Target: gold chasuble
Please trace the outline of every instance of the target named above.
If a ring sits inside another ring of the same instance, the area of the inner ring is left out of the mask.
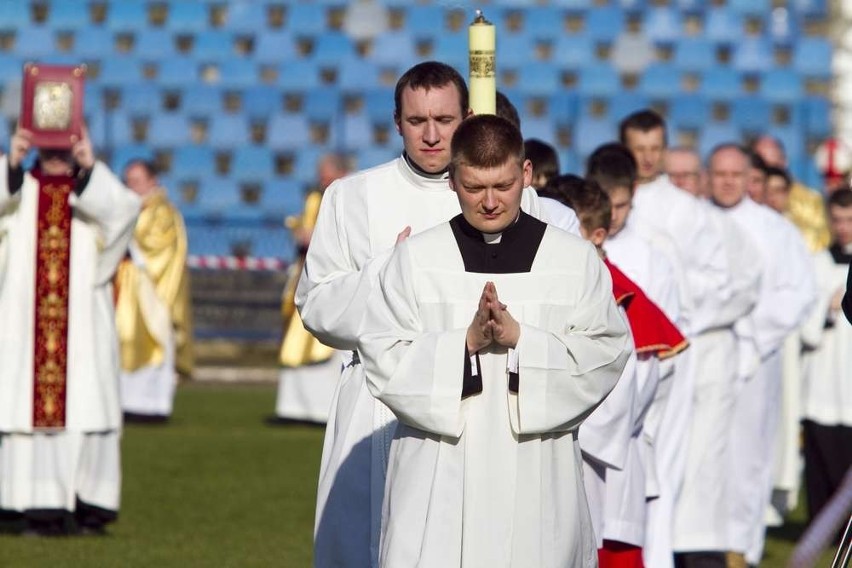
[[[333,349],[321,343],[306,330],[296,309],[295,302],[295,292],[304,264],[306,251],[299,251],[298,258],[293,266],[282,296],[282,315],[284,323],[284,336],[279,355],[279,361],[282,366],[289,367],[299,367],[305,365],[327,361],[334,353]],[[312,191],[306,197],[302,218],[288,217],[284,224],[291,229],[302,228],[312,230],[315,226],[323,193],[319,191]]]
[[[66,414],[68,325],[70,268],[71,226],[72,213],[68,197],[73,190],[75,181],[71,176],[47,176],[36,170],[32,172],[39,185],[37,216],[35,294],[33,393],[33,429],[61,429],[65,427]]]
[[[174,363],[179,374],[190,376],[194,365],[192,346],[192,321],[190,297],[189,276],[186,266],[187,254],[187,238],[183,220],[179,212],[168,200],[164,191],[159,189],[146,198],[135,229],[133,245],[144,260],[144,267],[127,259],[120,264],[115,280],[117,289],[116,312],[117,325],[121,348],[121,366],[126,371],[134,371],[145,366],[161,364],[163,360],[167,333],[162,330],[164,325],[171,325],[175,336],[176,359]]]
[[[809,188],[798,182],[794,182],[790,191],[788,210],[786,215],[799,229],[811,253],[822,251],[828,247],[830,240],[830,235],[828,227],[826,210],[822,195],[818,192]]]

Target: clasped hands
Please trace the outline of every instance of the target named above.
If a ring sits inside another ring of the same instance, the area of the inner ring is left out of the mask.
[[[509,312],[506,305],[500,302],[494,282],[486,282],[479,303],[477,311],[467,331],[466,340],[467,347],[470,354],[476,353],[494,343],[504,347],[515,348],[520,337],[520,327],[518,323]]]

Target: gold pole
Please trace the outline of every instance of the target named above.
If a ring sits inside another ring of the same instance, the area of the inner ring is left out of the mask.
[[[475,114],[496,114],[496,64],[495,55],[496,35],[495,26],[490,22],[486,20],[481,10],[476,10],[476,16],[469,28],[469,76],[470,106]]]

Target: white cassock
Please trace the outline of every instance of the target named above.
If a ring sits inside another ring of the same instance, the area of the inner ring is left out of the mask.
[[[759,252],[761,271],[758,299],[753,310],[736,324],[740,355],[738,380],[736,384],[734,414],[729,436],[729,469],[728,516],[729,550],[744,553],[749,564],[757,564],[761,559],[765,534],[764,517],[771,493],[775,443],[781,408],[781,348],[787,336],[800,325],[815,297],[813,270],[804,242],[793,225],[768,207],[757,204],[746,197],[734,207],[720,210],[744,232]]]
[[[305,327],[326,345],[349,352],[333,399],[324,441],[318,490],[315,524],[314,562],[316,567],[349,566],[357,568],[376,566],[387,455],[395,427],[392,413],[368,393],[363,369],[356,354],[358,331],[370,292],[401,231],[409,225],[414,235],[449,219],[460,212],[457,196],[449,187],[446,175],[429,177],[416,173],[403,156],[390,162],[336,181],[325,192],[296,295],[296,302]],[[541,216],[538,197],[531,187],[524,190],[522,209],[534,216]]]
[[[0,439],[0,509],[23,511],[30,509],[60,509],[74,512],[77,500],[110,511],[118,510],[120,495],[119,441],[122,417],[119,401],[119,364],[111,279],[127,248],[141,203],[103,164],[97,161],[82,195],[69,194],[72,212],[67,347],[66,416],[64,429],[53,432],[33,432],[35,281],[38,183],[27,173],[21,189],[12,196],[7,185],[7,158],[0,158],[0,210],[5,211],[0,240],[6,246],[4,267],[0,267],[0,311],[4,320],[0,330]]]
[[[652,182],[638,186],[634,196],[631,220],[637,231],[656,245],[653,233],[663,233],[674,244],[676,257],[674,269],[680,274],[679,287],[680,310],[676,323],[689,339],[691,347],[677,358],[670,390],[662,389],[669,394],[658,429],[656,444],[661,496],[649,510],[647,546],[643,554],[648,565],[664,568],[673,566],[672,550],[713,550],[715,540],[724,546],[725,530],[714,530],[712,519],[724,517],[723,505],[712,501],[710,512],[701,493],[707,486],[692,479],[690,472],[705,470],[711,473],[710,495],[719,488],[724,477],[723,467],[714,461],[708,471],[694,463],[696,458],[704,461],[723,454],[723,443],[708,456],[690,453],[688,447],[692,446],[693,404],[701,401],[695,393],[696,385],[702,381],[701,374],[730,363],[729,357],[734,351],[733,335],[730,326],[736,317],[729,318],[726,329],[720,319],[724,309],[739,303],[725,244],[725,236],[702,201],[674,186],[664,174]],[[688,519],[673,520],[685,494],[695,494],[708,515],[695,515]],[[707,532],[717,534],[708,538]]]
[[[460,217],[399,244],[382,274],[381,286],[371,299],[360,343],[371,391],[391,408],[402,422],[393,441],[383,516],[381,565],[385,567],[556,567],[597,565],[596,548],[584,496],[577,427],[614,386],[630,353],[627,329],[613,301],[610,276],[591,245],[523,214],[517,223],[503,233],[498,243],[490,244]],[[521,325],[520,339],[515,350],[490,346],[470,362],[464,340],[486,281],[494,282],[501,300]]]

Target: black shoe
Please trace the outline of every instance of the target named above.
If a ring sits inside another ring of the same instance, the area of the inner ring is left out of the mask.
[[[316,428],[323,428],[327,425],[322,422],[282,417],[276,415],[274,416],[270,416],[265,419],[265,423],[270,426],[306,426]]]
[[[170,416],[166,415],[154,415],[125,412],[124,415],[124,423],[161,425],[169,423]]]

